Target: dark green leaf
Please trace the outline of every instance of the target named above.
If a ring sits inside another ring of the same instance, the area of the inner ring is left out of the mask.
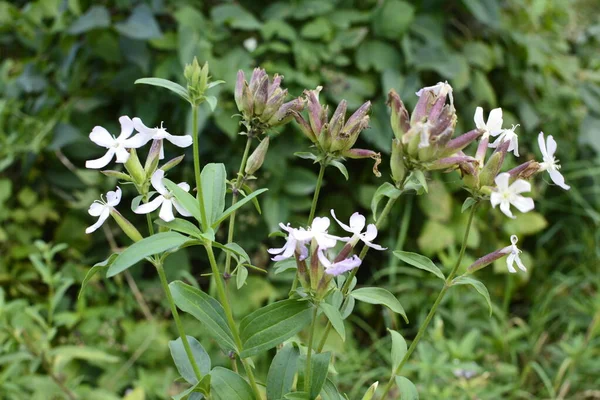
[[[291,390],[297,369],[297,362],[299,355],[299,351],[297,347],[292,344],[288,343],[282,349],[278,351],[272,361],[268,372],[266,384],[266,391],[267,399],[280,399]]]
[[[112,277],[120,273],[129,268],[138,262],[152,255],[158,254],[178,247],[184,244],[189,238],[178,233],[174,232],[162,232],[143,239],[133,244],[121,253],[117,257],[107,271],[107,277]]]
[[[139,4],[133,11],[129,18],[123,22],[115,24],[116,30],[124,36],[138,40],[147,40],[157,38],[163,35],[158,24],[149,6],[145,4]]]
[[[402,335],[398,332],[394,330],[388,329],[392,337],[392,348],[391,352],[392,364],[392,370],[395,370],[401,362],[407,351],[407,344],[405,340]]]
[[[482,296],[483,296],[488,306],[490,317],[492,314],[492,305],[489,293],[485,285],[481,282],[473,278],[466,276],[459,276],[452,281],[452,285],[469,285],[475,288],[476,291]]]
[[[320,393],[327,378],[329,364],[331,357],[331,352],[314,354],[311,356],[311,369],[310,392],[310,399],[315,399]],[[299,374],[297,387],[304,388],[304,367],[306,363],[306,356],[299,357],[298,370]]]
[[[165,88],[173,92],[181,97],[187,101],[189,101],[187,90],[185,88],[178,84],[169,80],[160,78],[140,78],[133,83],[138,84],[144,84],[161,87]]]
[[[89,8],[87,12],[79,17],[67,30],[68,34],[77,35],[94,29],[110,27],[110,14],[106,7],[97,5]]]
[[[216,400],[255,400],[255,397],[248,383],[239,375],[231,370],[220,367],[215,367],[211,373],[211,399]]]
[[[294,335],[310,323],[311,319],[312,307],[309,302],[290,299],[277,302],[266,306],[255,311],[243,319],[240,325],[240,334],[243,345],[242,358],[246,358],[276,346]]]
[[[416,253],[401,251],[394,251],[393,253],[396,257],[410,265],[415,267],[432,273],[441,279],[445,281],[445,276],[437,266],[428,258],[422,255]]]
[[[343,319],[337,307],[334,307],[333,305],[323,302],[319,305],[331,323],[333,327],[343,340],[341,341],[345,341],[345,329]]]
[[[391,199],[395,199],[399,197],[402,191],[397,188],[389,182],[386,182],[378,188],[373,196],[371,203],[371,210],[375,219],[377,219],[377,211],[379,202],[381,201],[383,197],[387,197]]]
[[[197,226],[190,222],[186,220],[179,218],[175,218],[174,220],[167,222],[161,219],[158,219],[154,221],[157,225],[165,227],[170,229],[176,231],[195,237],[199,239],[207,239]]]
[[[402,376],[396,376],[395,380],[399,390],[399,395],[402,400],[419,400],[418,392],[415,386],[411,381],[406,378]]]
[[[204,204],[209,225],[215,227],[219,224],[214,223],[223,212],[225,206],[226,184],[226,172],[225,165],[221,163],[208,163],[202,170],[201,174],[203,195],[204,195]]]
[[[202,221],[199,204],[198,200],[192,195],[186,191],[170,180],[165,178],[163,181],[168,190],[172,193],[175,198],[186,210],[190,212],[199,223],[203,222]]]
[[[83,281],[82,280],[81,288],[78,295],[78,299],[82,294],[90,280],[92,279],[95,274],[101,271],[107,270],[117,257],[119,255],[116,253],[110,255],[107,259],[101,262],[95,264],[87,273]]]
[[[229,217],[232,213],[246,204],[259,195],[267,191],[267,187],[256,191],[247,196],[240,200],[234,205],[233,205],[223,212],[219,218],[214,221],[212,226],[215,228],[222,222]]]
[[[198,380],[195,374],[191,363],[185,350],[181,337],[169,342],[169,348],[173,359],[180,375],[189,383],[193,385],[197,384]],[[210,357],[201,344],[193,337],[188,335],[187,338],[195,361],[200,371],[203,376],[209,374],[211,367],[211,362]]]
[[[393,311],[401,315],[408,324],[408,319],[402,306],[394,295],[385,289],[373,287],[366,287],[357,289],[351,292],[351,296],[357,300],[372,304],[379,304],[384,305]]]

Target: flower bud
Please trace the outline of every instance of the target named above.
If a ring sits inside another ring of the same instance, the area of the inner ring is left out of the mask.
[[[153,140],[153,142],[147,157],[144,167],[145,172],[147,177],[151,177],[154,172],[156,171],[159,161],[161,147],[162,145],[161,140]]]
[[[267,101],[266,106],[262,114],[260,120],[267,123],[270,119],[282,106],[287,95],[288,91],[278,88],[268,97]]]
[[[445,147],[447,151],[451,153],[462,150],[479,137],[480,137],[483,132],[477,129],[468,132],[461,135],[456,138],[449,141]]]
[[[243,101],[243,96],[244,88],[247,84],[245,80],[245,76],[243,70],[238,70],[236,83],[234,92],[234,96],[235,102],[237,107],[240,112],[244,112]]]
[[[483,168],[479,176],[479,184],[482,186],[489,186],[494,184],[494,180],[498,174],[501,168],[505,158],[510,142],[507,141],[502,143],[496,150],[492,155]]]
[[[294,117],[293,113],[296,112],[297,113],[303,110],[304,106],[304,100],[300,97],[291,101],[284,103],[275,113],[268,121],[268,125],[273,127],[286,124],[290,122]]]
[[[166,172],[175,167],[182,161],[185,155],[182,155],[172,159],[163,165],[160,169]]]
[[[360,400],[372,400],[376,392],[378,385],[378,381],[374,383],[373,383],[366,392],[362,399]]]
[[[534,160],[530,160],[508,171],[512,179],[524,179],[526,180],[530,178],[541,170],[540,164]]]
[[[126,163],[124,164],[125,168],[133,179],[133,182],[138,185],[142,185],[146,180],[145,172],[140,162],[135,149],[131,148],[130,151],[130,155]]]
[[[267,75],[264,69],[260,68],[256,67],[258,68],[254,68],[249,85],[250,91],[253,96],[258,88],[263,77]]]
[[[322,86],[318,86],[315,90],[308,90],[304,92],[308,100],[309,118],[310,125],[315,135],[315,136],[319,137],[321,133],[323,125],[326,123],[327,114],[319,102],[318,96],[320,91],[322,90]]]
[[[388,105],[391,110],[391,115],[390,120],[392,129],[396,138],[399,139],[410,129],[410,123],[409,114],[404,104],[397,93],[392,88],[388,95]]]
[[[412,127],[413,125],[419,122],[423,122],[429,114],[429,111],[435,100],[432,92],[428,91],[423,91],[419,97],[419,99],[412,113],[410,122]]]
[[[252,175],[261,168],[268,150],[269,144],[269,137],[264,138],[257,147],[249,157],[244,172],[248,175]]]
[[[403,148],[401,140],[395,138],[392,142],[392,148],[390,162],[392,178],[397,186],[403,182],[406,175],[406,168],[404,163]]]
[[[357,140],[359,135],[364,129],[368,127],[369,121],[369,116],[367,115],[370,110],[371,104],[369,100],[353,113],[341,130],[336,136],[332,136],[333,141],[331,147],[331,151],[341,151],[351,149]]]
[[[341,155],[344,157],[355,159],[372,158],[375,162],[373,168],[373,172],[375,176],[380,177],[381,175],[378,169],[378,166],[381,162],[381,154],[377,152],[371,150],[365,149],[350,149],[342,152]]]
[[[184,76],[187,81],[189,86],[197,86],[200,80],[201,70],[198,62],[195,56],[191,64],[186,64],[184,70]]]
[[[265,73],[261,78],[257,86],[255,91],[253,93],[254,97],[253,110],[255,115],[258,116],[262,115],[262,114],[265,109],[267,100],[268,90],[268,86],[269,82],[268,77]]]
[[[120,227],[123,231],[132,241],[137,242],[143,239],[142,235],[140,233],[131,222],[124,218],[113,206],[110,211],[110,214]]]
[[[298,125],[306,137],[314,143],[318,143],[318,140],[309,124],[299,113],[300,112],[292,111],[292,114]]]
[[[507,248],[502,248],[486,255],[482,257],[477,260],[467,268],[467,273],[471,274],[487,266],[493,262],[503,257],[507,256]]]
[[[339,135],[344,125],[345,117],[347,106],[346,100],[342,100],[339,104],[334,113],[329,123],[328,129],[331,136],[335,137]]]

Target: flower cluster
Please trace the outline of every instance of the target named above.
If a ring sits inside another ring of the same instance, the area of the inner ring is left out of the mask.
[[[319,94],[323,87],[319,86],[314,90],[306,90],[305,94],[308,107],[308,122],[298,111],[293,114],[302,132],[317,148],[319,152],[318,159],[323,159],[327,158],[333,160],[340,158],[350,158],[354,159],[371,158],[375,160],[373,171],[376,176],[380,176],[378,169],[381,159],[380,153],[366,149],[357,149],[353,148],[361,132],[369,126],[369,114],[372,102],[368,101],[361,105],[346,121],[347,102],[342,99],[331,118],[328,121],[328,107],[322,105],[319,101]]]
[[[303,285],[319,292],[325,289],[333,276],[337,276],[360,266],[363,261],[356,255],[350,256],[351,251],[360,240],[366,245],[377,250],[386,250],[372,241],[377,237],[377,227],[373,224],[368,224],[364,232],[366,221],[365,217],[357,212],[350,217],[349,226],[343,223],[337,219],[334,210],[331,210],[331,215],[343,230],[352,234],[352,236],[339,237],[328,233],[331,220],[327,217],[316,217],[308,228],[301,227],[297,228],[281,223],[280,227],[287,233],[286,242],[282,248],[272,248],[267,251],[273,255],[273,261],[281,261],[292,257],[296,258],[299,274]],[[338,241],[347,243],[332,260],[327,256],[328,251],[336,246]],[[310,272],[306,266],[306,260],[311,253]]]

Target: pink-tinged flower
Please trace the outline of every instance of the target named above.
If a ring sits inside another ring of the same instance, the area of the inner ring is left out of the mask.
[[[490,199],[491,203],[494,208],[498,205],[500,205],[500,210],[506,215],[511,218],[515,218],[510,209],[510,205],[514,206],[520,211],[524,213],[534,209],[534,203],[532,199],[519,195],[522,193],[531,191],[531,184],[525,180],[519,179],[509,185],[510,175],[509,173],[501,173],[495,178],[496,188],[491,194]]]
[[[511,245],[506,247],[501,250],[501,253],[508,254],[506,262],[509,272],[513,273],[517,272],[513,265],[516,263],[519,269],[523,271],[527,271],[521,260],[519,255],[521,252],[521,250],[517,248],[516,244],[518,241],[518,237],[515,235],[511,235]]]
[[[497,139],[493,143],[489,144],[489,148],[495,148],[501,145],[502,143],[507,142],[509,143],[508,152],[513,152],[516,157],[519,157],[518,146],[518,136],[515,132],[515,129],[520,125],[513,125],[512,128],[502,130]]]
[[[543,162],[539,163],[541,171],[548,171],[550,177],[555,184],[566,190],[570,190],[570,186],[566,184],[563,176],[559,171],[561,167],[558,160],[554,157],[557,147],[557,143],[550,134],[544,142],[544,133],[540,132],[538,136],[538,142],[543,158]]]
[[[337,276],[360,266],[363,261],[356,255],[338,262],[330,262],[324,254],[323,250],[320,249],[318,252],[318,256],[319,260],[325,269],[325,273],[333,276]]]
[[[165,139],[175,145],[181,148],[189,147],[193,143],[193,139],[191,135],[182,135],[178,136],[170,134],[163,126],[162,121],[160,127],[150,128],[145,125],[140,118],[133,118],[133,124],[136,130],[146,137],[146,142],[153,140],[161,140]],[[164,159],[164,150],[161,142],[159,159]]]
[[[101,200],[95,200],[90,206],[88,212],[91,216],[98,217],[98,221],[86,229],[86,234],[90,234],[99,228],[108,218],[112,209],[117,206],[120,202],[122,194],[120,187],[116,187],[116,191],[109,191],[106,195],[106,202],[101,196]]]
[[[366,224],[366,218],[361,214],[357,212],[353,213],[349,221],[349,225],[347,225],[338,220],[333,209],[331,209],[331,215],[344,230],[353,234],[353,235],[348,241],[355,244],[360,240],[366,245],[377,250],[387,250],[379,245],[371,242],[377,237],[378,232],[375,224],[368,224],[364,233],[362,232]]]
[[[271,254],[276,255],[271,259],[274,261],[279,261],[290,258],[296,253],[297,253],[301,262],[308,257],[308,250],[305,244],[311,239],[303,236],[300,239],[298,233],[305,232],[304,228],[297,229],[291,227],[289,223],[286,225],[279,223],[280,228],[288,233],[284,246],[280,248],[273,248],[266,250]]]
[[[155,199],[139,206],[133,211],[138,214],[147,214],[161,207],[159,214],[159,218],[167,222],[174,220],[175,218],[173,211],[173,206],[182,215],[188,217],[193,215],[187,210],[175,199],[170,191],[163,185],[164,171],[159,169],[154,172],[151,178],[152,187],[160,194]],[[176,185],[186,191],[190,190],[189,184],[182,182]]]
[[[105,167],[116,156],[116,163],[126,163],[130,155],[127,149],[142,147],[147,141],[143,135],[137,135],[130,137],[135,129],[132,121],[128,116],[121,116],[119,120],[121,127],[121,134],[116,138],[112,135],[104,128],[100,126],[95,126],[89,136],[93,142],[102,147],[108,149],[104,156],[98,159],[86,161],[86,168],[95,169],[99,169]]]

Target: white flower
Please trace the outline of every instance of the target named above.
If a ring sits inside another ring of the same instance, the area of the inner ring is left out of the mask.
[[[253,37],[251,37],[243,41],[243,46],[250,52],[254,52],[252,51],[256,50],[257,44],[257,40]]]
[[[288,232],[287,240],[283,247],[279,248],[273,248],[266,250],[271,254],[276,255],[271,259],[274,261],[280,261],[292,257],[296,251],[297,252],[301,261],[308,257],[308,250],[305,244],[311,239],[298,239],[298,232],[306,232],[303,228],[297,229],[291,227],[289,223],[285,226],[282,222],[279,225],[284,231]]]
[[[86,234],[92,233],[100,227],[106,220],[110,216],[110,211],[120,203],[122,193],[120,188],[118,186],[115,191],[109,191],[106,195],[106,202],[101,196],[101,200],[96,200],[91,204],[89,208],[88,213],[92,216],[98,217],[97,222],[85,230]]]
[[[501,252],[508,255],[506,262],[509,272],[513,273],[517,272],[514,266],[515,261],[520,270],[527,271],[521,260],[519,256],[521,250],[517,248],[516,244],[518,241],[517,235],[511,235],[511,245],[506,247],[501,250]]]
[[[500,135],[493,143],[489,144],[489,148],[495,148],[504,142],[509,142],[509,146],[507,150],[509,152],[513,151],[515,156],[519,158],[518,147],[518,136],[515,132],[515,129],[519,126],[517,123],[516,127],[514,124],[511,129],[503,129],[500,134]]]
[[[326,217],[315,217],[309,230],[300,230],[296,232],[297,238],[307,242],[314,239],[320,249],[327,249],[335,247],[338,240],[345,241],[349,240],[349,238],[342,238],[326,233],[330,225],[330,220]]]
[[[158,168],[151,178],[152,187],[160,194],[155,199],[139,206],[133,211],[138,214],[146,214],[156,210],[160,205],[159,218],[167,222],[174,220],[173,206],[182,215],[187,217],[192,216],[173,196],[170,191],[167,190],[162,181],[164,177],[164,171]],[[176,185],[186,191],[190,190],[189,184],[182,182]]]
[[[561,167],[558,160],[554,157],[557,147],[557,143],[550,134],[547,138],[545,143],[544,140],[544,133],[540,132],[538,136],[538,143],[543,157],[543,161],[540,165],[542,171],[548,171],[550,177],[555,184],[566,190],[570,190],[570,186],[566,185],[563,175],[558,171]]]
[[[494,208],[500,203],[500,210],[506,215],[511,218],[515,218],[510,209],[511,204],[524,213],[534,209],[534,203],[532,199],[520,195],[519,193],[528,192],[532,189],[530,183],[522,179],[518,179],[509,186],[510,174],[506,173],[501,173],[495,178],[496,188],[491,194],[490,200],[492,205]]]
[[[369,224],[365,232],[361,233],[366,223],[366,218],[361,214],[357,212],[353,213],[349,220],[350,226],[347,225],[338,220],[333,209],[331,211],[331,215],[344,230],[348,232],[353,233],[353,237],[349,241],[353,242],[354,245],[359,239],[366,245],[377,250],[387,250],[379,245],[372,243],[372,242],[377,236],[377,229],[375,224]]]
[[[447,95],[450,100],[450,104],[453,105],[453,96],[452,94],[453,90],[451,86],[447,82],[438,82],[435,86],[425,87],[416,92],[416,95],[420,97],[423,93],[429,91],[433,93],[434,95],[438,96]]]
[[[118,119],[121,125],[121,134],[116,138],[108,132],[105,128],[98,126],[94,127],[88,138],[98,145],[108,149],[105,155],[98,159],[86,161],[86,168],[98,169],[106,166],[113,158],[116,154],[116,163],[126,163],[130,155],[127,149],[132,148],[138,148],[144,145],[147,141],[143,135],[136,135],[130,138],[134,128],[132,120],[128,116],[123,116]]]
[[[496,136],[502,132],[502,127],[503,121],[501,108],[497,108],[490,111],[487,122],[484,122],[483,115],[483,107],[477,107],[475,112],[474,119],[477,129],[483,131],[482,139],[486,139],[490,136]]]
[[[319,248],[318,255],[319,260],[325,269],[325,273],[330,275],[337,276],[360,266],[363,261],[356,255],[338,262],[331,263],[324,254],[323,250]]]
[[[192,136],[188,135],[184,135],[178,136],[168,133],[162,122],[160,127],[150,128],[146,126],[141,120],[142,119],[135,117],[137,118],[133,118],[133,124],[136,130],[145,136],[147,142],[150,140],[161,140],[165,139],[175,145],[182,148],[189,147],[193,142]],[[159,159],[164,159],[164,152],[162,142],[161,142]]]

